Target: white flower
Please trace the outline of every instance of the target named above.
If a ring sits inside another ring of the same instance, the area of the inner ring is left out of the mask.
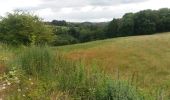
[[[25,94],[23,94],[23,97],[25,97]]]
[[[21,89],[18,89],[18,92],[21,92]]]
[[[7,82],[8,87],[10,85],[12,84],[9,82]]]
[[[5,87],[4,85],[2,88],[3,90],[7,88]]]
[[[3,84],[3,86],[6,86],[6,84]]]
[[[15,77],[15,80],[18,80],[18,77]]]
[[[29,78],[29,82],[30,81],[33,79]]]
[[[32,85],[35,83],[31,82],[31,86]]]

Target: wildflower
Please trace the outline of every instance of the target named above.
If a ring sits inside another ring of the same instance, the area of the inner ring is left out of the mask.
[[[23,98],[24,97],[27,95],[23,94]]]
[[[3,86],[6,86],[6,84],[3,84]]]
[[[18,89],[18,92],[21,92],[21,89]]]
[[[7,82],[7,85],[10,86],[12,84],[9,82]]]
[[[32,85],[35,83],[31,82],[31,86]]]
[[[18,80],[18,77],[15,77],[15,80]]]
[[[6,89],[5,85],[4,87],[3,85],[2,90]]]
[[[13,71],[9,71],[10,76],[11,75],[14,75],[14,72]]]
[[[30,81],[33,79],[29,78],[29,82]]]

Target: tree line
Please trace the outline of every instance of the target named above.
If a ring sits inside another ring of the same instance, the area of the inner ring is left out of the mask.
[[[166,8],[161,8],[163,9],[155,10],[146,10],[140,11],[136,13],[127,13],[121,18],[113,19],[112,21],[108,22],[96,23],[92,23],[88,22],[80,23],[67,22],[63,20],[62,21],[54,20],[50,22],[43,22],[43,20],[37,16],[29,13],[30,12],[16,11],[13,13],[8,13],[7,16],[3,17],[0,18],[0,42],[4,42],[5,43],[15,45],[22,45],[43,44],[47,44],[56,46],[61,45],[65,45],[85,42],[104,39],[110,38],[127,36],[142,35],[146,35],[153,34],[161,32],[166,32],[170,31],[170,9]]]
[[[88,22],[82,23],[68,23],[66,21],[56,21],[56,20],[51,22],[51,25],[58,26],[56,29],[55,34],[59,37],[55,43],[55,45],[63,45],[67,44],[80,43],[84,42],[97,40],[110,38],[119,37],[129,36],[142,35],[146,35],[153,34],[161,32],[166,32],[170,31],[170,9],[166,8],[161,8],[163,9],[155,10],[146,10],[140,11],[136,13],[127,13],[121,18],[116,19],[114,18],[111,22],[99,23],[92,23]],[[61,27],[61,22],[63,22],[68,24],[62,24],[62,26]],[[65,28],[62,27],[65,26]]]
[[[145,35],[152,34],[160,32],[166,32],[170,31],[170,9],[166,8],[161,8],[163,9],[155,10],[145,10],[135,13],[129,13],[125,14],[122,18],[118,19],[113,19],[110,23],[107,28],[107,36],[110,37],[128,36],[135,35]]]

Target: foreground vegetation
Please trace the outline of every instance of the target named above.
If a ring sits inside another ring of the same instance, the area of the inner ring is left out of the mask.
[[[131,85],[130,81],[114,80],[106,74],[99,70],[97,66],[92,66],[91,70],[85,68],[82,62],[76,63],[65,59],[57,52],[52,51],[49,47],[38,47],[22,48],[15,49],[17,48],[12,48],[1,46],[0,50],[3,55],[1,58],[0,68],[3,69],[0,74],[1,78],[0,84],[0,95],[1,99],[10,100],[40,100],[44,99],[46,100],[50,99],[55,100],[70,100],[74,99],[83,100],[120,100],[118,99],[125,100],[144,100],[153,99],[149,95],[147,96],[140,90]]]

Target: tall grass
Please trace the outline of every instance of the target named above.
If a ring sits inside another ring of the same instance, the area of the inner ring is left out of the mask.
[[[146,99],[143,94],[141,94],[139,90],[138,90],[132,86],[127,82],[118,80],[112,80],[109,76],[105,74],[96,67],[97,66],[92,67],[92,69],[87,71],[83,64],[81,63],[75,63],[64,60],[66,59],[58,58],[58,72],[57,74],[58,86],[61,91],[67,91],[75,98],[81,100],[146,100]]]
[[[70,61],[66,59],[62,56],[57,53],[56,55],[50,48],[46,47],[29,47],[31,48],[26,48],[21,50],[21,52],[18,56],[18,65],[25,73],[25,75],[29,76],[37,80],[34,80],[34,82],[35,86],[32,88],[28,91],[25,93],[28,93],[28,97],[32,99],[42,99],[49,96],[54,93],[58,91],[60,91],[64,93],[68,93],[71,97],[72,98],[80,100],[146,100],[146,99],[141,92],[126,82],[118,80],[113,80],[107,75],[101,71],[96,66],[92,66],[92,68],[87,70],[82,62],[79,63]],[[24,79],[24,81],[22,80],[20,87],[28,87],[27,80]]]
[[[47,47],[29,47],[31,48],[27,48],[21,51],[21,55],[19,57],[19,62],[22,69],[29,75],[31,75],[39,77],[43,76],[43,77],[47,76],[46,77],[51,77],[47,75],[52,75],[55,65],[55,56],[53,52]]]

